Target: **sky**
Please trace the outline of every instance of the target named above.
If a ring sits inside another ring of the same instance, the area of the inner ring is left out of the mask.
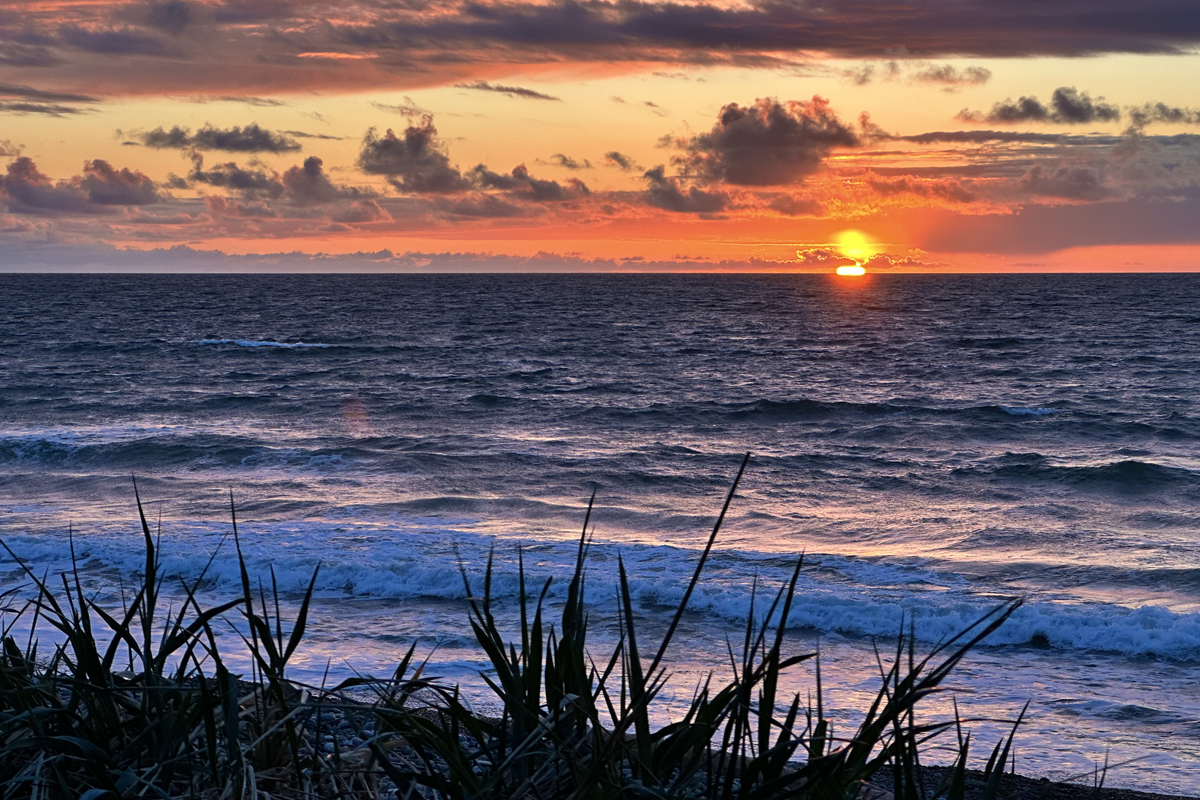
[[[705,0],[476,0],[441,2],[418,0],[134,0],[0,1],[0,270],[249,271],[832,271],[845,265],[880,271],[1195,271],[1200,265],[1200,8],[1193,0]]]

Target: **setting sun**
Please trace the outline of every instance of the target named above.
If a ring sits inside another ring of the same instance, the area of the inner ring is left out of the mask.
[[[859,265],[846,265],[844,266],[839,266],[836,270],[836,274],[842,276],[861,276],[865,274],[865,268]]]
[[[847,257],[859,261],[865,260],[881,252],[871,237],[859,230],[851,229],[836,234],[835,239],[838,252]],[[845,273],[847,274],[862,274],[861,273]]]

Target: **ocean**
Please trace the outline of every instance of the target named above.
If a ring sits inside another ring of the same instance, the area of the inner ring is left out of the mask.
[[[532,581],[553,578],[550,602],[562,596],[589,498],[596,492],[588,593],[599,643],[612,636],[617,555],[623,556],[646,628],[661,626],[679,597],[745,452],[751,461],[670,657],[675,678],[657,712],[664,723],[706,672],[725,670],[727,637],[737,643],[754,592],[774,591],[804,555],[790,641],[796,653],[820,649],[825,703],[848,733],[879,681],[874,648],[886,652],[908,624],[926,651],[1011,597],[1026,603],[952,678],[954,692],[930,699],[930,715],[946,714],[956,698],[984,756],[1029,699],[1030,709],[1016,739],[1018,772],[1057,779],[1087,776],[1108,757],[1107,784],[1200,796],[1200,275],[873,275],[857,279],[810,275],[152,275],[4,276],[0,320],[0,538],[36,570],[61,570],[70,562],[69,528],[90,590],[117,606],[142,557],[132,478],[161,537],[163,569],[193,579],[219,547],[203,596],[224,599],[239,591],[228,533],[232,490],[246,555],[257,579],[273,568],[291,608],[320,563],[313,620],[292,675],[316,683],[365,672],[385,676],[410,644],[431,658],[429,670],[483,697],[478,670],[486,665],[466,626],[460,563],[477,582],[493,549],[501,616],[512,620],[519,548]],[[0,559],[0,592],[24,583],[8,555]],[[791,688],[805,696],[815,690],[808,666],[797,670]]]

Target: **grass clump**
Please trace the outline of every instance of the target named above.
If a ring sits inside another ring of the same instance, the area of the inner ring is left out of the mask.
[[[201,578],[181,585],[180,608],[161,610],[163,583],[155,538],[137,500],[146,556],[141,585],[120,611],[106,611],[84,593],[77,567],[60,576],[61,589],[36,574],[5,546],[37,593],[20,612],[34,615],[24,646],[12,635],[14,619],[0,633],[0,796],[51,798],[404,798],[414,800],[613,800],[617,798],[705,798],[709,800],[773,800],[777,798],[859,798],[868,782],[886,775],[895,799],[965,798],[969,738],[958,721],[918,722],[917,706],[942,686],[967,652],[1003,624],[1020,602],[1000,607],[923,658],[917,658],[912,634],[900,634],[890,668],[880,663],[880,690],[850,737],[836,738],[824,710],[817,661],[815,702],[780,696],[781,676],[817,654],[789,654],[785,636],[803,560],[773,596],[759,622],[753,604],[740,643],[729,647],[731,679],[703,682],[679,720],[655,729],[650,711],[669,678],[668,651],[747,466],[745,459],[666,631],[655,643],[640,638],[624,563],[618,562],[618,640],[598,657],[589,643],[589,614],[584,602],[591,504],[562,608],[553,623],[546,618],[550,580],[531,588],[519,561],[519,629],[512,640],[502,633],[493,612],[491,557],[479,587],[462,571],[470,625],[492,668],[485,678],[500,716],[479,715],[456,687],[429,676],[411,648],[388,679],[354,678],[326,691],[289,681],[286,667],[304,637],[317,571],[285,632],[276,583],[253,585],[232,522],[242,595],[206,610],[196,598]],[[958,755],[937,786],[924,786],[919,753],[930,739],[956,730]],[[234,675],[223,659],[213,625],[232,616],[251,661],[250,674]],[[984,796],[996,798],[1013,735],[996,745],[986,770]],[[40,655],[35,630],[49,623],[61,641],[48,656]],[[370,689],[374,702],[353,701],[346,693]]]

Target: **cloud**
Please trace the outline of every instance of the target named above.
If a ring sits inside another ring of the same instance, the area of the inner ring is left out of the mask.
[[[221,95],[219,96],[198,96],[189,98],[191,102],[202,103],[212,103],[217,102],[246,104],[255,107],[283,107],[288,104],[278,99],[252,96]]]
[[[1050,106],[1043,105],[1035,96],[1022,96],[1016,102],[1010,99],[994,104],[990,112],[985,115],[979,112],[964,109],[957,117],[960,121],[993,123],[1046,122],[1060,124],[1077,124],[1118,121],[1121,117],[1120,109],[1113,105],[1106,103],[1102,97],[1093,100],[1086,91],[1081,92],[1072,87],[1060,87],[1053,92]]]
[[[214,216],[219,217],[237,219],[268,219],[278,217],[277,213],[264,202],[260,200],[252,200],[248,202],[236,202],[220,196],[205,196],[204,201],[206,210]]]
[[[605,153],[603,163],[607,166],[619,168],[621,171],[628,172],[640,169],[632,157],[614,150]]]
[[[1103,176],[1093,169],[1083,166],[1062,165],[1049,170],[1041,165],[1034,165],[1015,183],[1018,189],[1032,195],[1082,201],[1104,200],[1113,194],[1104,184]]]
[[[24,44],[8,41],[10,42],[0,42],[0,65],[20,67],[49,67],[56,66],[62,63],[61,59],[45,46]]]
[[[943,86],[946,91],[953,91],[965,86],[983,85],[989,81],[992,74],[990,70],[977,66],[969,66],[961,70],[951,65],[944,65],[930,66],[915,73],[912,77],[915,82],[935,84]]]
[[[411,12],[379,13],[372,21],[334,26],[335,38],[353,47],[411,51],[433,46],[483,59],[491,49],[498,64],[520,49],[531,59],[561,60],[563,56],[588,57],[594,60],[654,60],[678,62],[680,53],[726,60],[741,56],[763,65],[780,63],[771,54],[821,52],[840,57],[890,57],[900,45],[906,53],[928,58],[943,55],[1006,57],[1041,55],[1078,56],[1109,52],[1186,52],[1200,40],[1200,24],[1175,0],[1101,0],[1101,7],[1088,6],[1084,14],[1078,4],[996,4],[987,0],[935,0],[917,5],[890,0],[848,0],[834,4],[763,2],[733,4],[714,2],[651,2],[647,0],[559,0],[545,3],[518,0],[501,4],[467,3],[436,15]],[[424,8],[403,3],[399,9]]]
[[[909,254],[901,256],[889,253],[882,253],[869,257],[861,265],[869,271],[900,268],[915,269],[943,268],[953,266],[947,262],[927,260],[925,252],[919,249],[909,250]]]
[[[687,174],[708,181],[719,181],[737,185],[764,186],[796,183],[819,169],[825,157],[836,147],[855,147],[861,143],[853,128],[839,119],[823,98],[815,96],[810,102],[790,101],[783,103],[770,99],[760,99],[752,106],[743,107],[733,103],[722,107],[717,122],[709,132],[696,135],[685,143],[685,155],[672,160]]]
[[[393,216],[373,199],[355,201],[346,208],[333,214],[331,218],[334,222],[346,224],[381,222],[391,221]]]
[[[164,31],[172,35],[179,36],[195,20],[196,14],[191,5],[183,0],[166,0],[162,2],[151,2],[147,10],[146,21],[150,26]]]
[[[0,101],[0,112],[7,112],[21,115],[32,114],[37,114],[56,117],[86,113],[83,109],[57,104],[34,103],[22,101]]]
[[[389,128],[383,137],[376,136],[375,129],[370,129],[365,136],[357,161],[358,167],[366,173],[386,176],[393,185],[406,192],[443,194],[463,191],[471,187],[471,181],[449,162],[448,156],[443,152],[444,144],[438,134],[431,115],[423,115],[420,120],[409,125],[400,138]]]
[[[1200,109],[1169,106],[1161,101],[1130,108],[1129,113],[1132,129],[1138,130],[1152,123],[1185,124],[1200,124]]]
[[[7,198],[10,211],[35,212],[89,212],[89,205],[85,192],[77,186],[68,183],[56,185],[51,179],[40,171],[33,160],[28,157],[19,157],[9,164],[1,185]]]
[[[277,175],[269,174],[263,170],[243,169],[234,162],[218,164],[209,169],[204,169],[202,159],[198,154],[193,157],[194,168],[188,175],[189,180],[239,192],[248,197],[263,195],[272,198],[277,198],[283,194],[285,190]]]
[[[405,95],[401,104],[385,104],[373,101],[372,100],[371,105],[380,110],[399,114],[406,117],[419,117],[432,114],[429,111],[420,107],[410,98]]]
[[[843,255],[835,249],[827,247],[817,247],[798,250],[795,264],[803,268],[831,270],[841,266],[861,266],[871,271],[901,268],[920,269],[951,266],[944,262],[930,261],[925,258],[925,253],[920,250],[910,250],[906,256],[889,253],[879,253],[861,261]]]
[[[549,201],[564,200],[576,195],[591,194],[585,184],[577,179],[570,179],[567,188],[555,181],[538,179],[531,176],[524,164],[516,166],[509,175],[498,174],[479,164],[470,173],[470,177],[483,189],[497,189],[507,191],[519,191],[528,194],[529,198],[536,201]]]
[[[83,175],[78,184],[92,203],[103,205],[145,205],[158,202],[160,199],[155,182],[139,171],[132,171],[128,168],[114,169],[107,161],[96,159],[85,162]]]
[[[802,249],[797,251],[797,258],[795,263],[800,266],[808,268],[835,268],[839,266],[852,266],[858,264],[856,260],[843,255],[832,248],[819,247]]]
[[[102,55],[171,57],[180,55],[177,51],[159,38],[131,28],[100,28],[68,26],[58,30],[57,44],[69,48]]]
[[[864,182],[879,194],[888,195],[907,194],[959,203],[973,202],[976,198],[975,194],[958,180],[950,178],[936,179],[921,179],[908,174],[892,178],[882,177],[870,171],[864,178]]]
[[[286,195],[293,203],[303,206],[329,203],[344,199],[355,199],[371,197],[373,193],[354,187],[336,186],[323,171],[323,161],[319,157],[311,156],[305,160],[301,166],[294,166],[285,171],[280,178]]]
[[[0,83],[0,97],[13,98],[42,102],[93,103],[98,102],[99,98],[89,95],[41,90],[22,85]]]
[[[30,213],[59,212],[92,214],[103,213],[111,206],[149,205],[160,200],[156,184],[143,173],[126,168],[115,169],[108,162],[98,159],[85,161],[83,174],[69,180],[55,182],[40,171],[33,160],[27,157],[19,157],[9,164],[0,184],[11,211]]]
[[[782,214],[790,216],[822,216],[825,212],[824,206],[818,201],[812,198],[793,195],[779,195],[770,200],[768,207]]]
[[[880,67],[873,63],[863,64],[856,68],[843,70],[842,74],[856,85],[862,86],[873,82],[878,71],[882,71],[883,80],[889,81],[896,80],[902,72],[900,65],[895,59],[891,59]]]
[[[468,89],[498,93],[511,97],[551,101],[561,101],[561,98],[542,93],[531,89],[516,86],[494,85],[481,79],[471,83],[455,83],[456,88]]]
[[[509,202],[491,194],[478,194],[451,201],[445,201],[441,206],[441,210],[452,215],[482,218],[508,218],[526,216],[528,211],[522,206]]]
[[[138,134],[137,137],[145,146],[158,149],[183,149],[214,150],[230,152],[258,152],[281,153],[298,151],[302,146],[287,135],[273,132],[261,127],[255,122],[243,127],[235,126],[225,129],[215,127],[207,124],[192,134],[189,129],[178,126],[166,130],[161,126],[151,131]]]
[[[556,153],[550,157],[552,163],[570,170],[591,169],[592,165],[588,159],[578,160],[562,153]]]
[[[293,130],[283,131],[285,135],[297,138],[333,141],[344,141],[347,137],[322,134],[317,134]]]
[[[993,142],[1010,143],[1024,143],[1055,144],[1079,138],[1057,133],[1049,133],[979,130],[977,131],[938,131],[906,136],[892,137],[897,140],[921,144],[948,143],[980,144]],[[1115,137],[1102,137],[1110,143],[1118,141]]]
[[[664,165],[659,165],[643,173],[648,185],[643,198],[647,204],[670,211],[685,213],[711,214],[724,210],[728,204],[728,196],[722,191],[706,191],[692,185],[686,193],[681,189],[677,179],[666,177]]]

